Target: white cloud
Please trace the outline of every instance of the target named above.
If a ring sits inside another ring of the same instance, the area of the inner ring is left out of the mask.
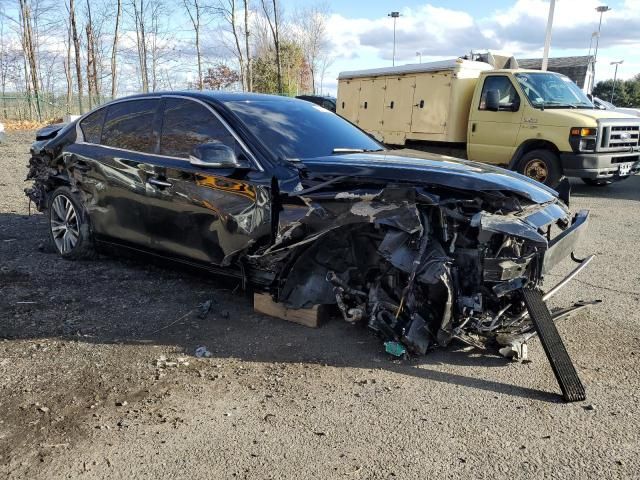
[[[489,49],[509,52],[519,57],[541,56],[549,5],[548,0],[516,0],[511,7],[491,12],[486,18],[474,18],[465,11],[435,6],[428,3],[418,7],[400,10],[402,15],[397,21],[396,42],[396,63],[412,63],[416,61],[416,51],[423,53],[423,61],[441,58],[449,58],[467,53],[472,49],[479,50]],[[373,19],[359,18],[347,18],[337,13],[330,17],[328,25],[334,55],[338,58],[326,77],[335,78],[340,71],[389,65],[392,57],[393,43],[393,21],[386,16]],[[625,58],[624,69],[618,70],[622,79],[640,72],[640,0],[627,0],[604,15],[600,45],[599,77],[609,77],[608,62],[613,59]],[[557,0],[556,5],[552,42],[552,56],[587,55],[592,32],[597,29],[599,18],[595,8],[603,2],[597,0]]]

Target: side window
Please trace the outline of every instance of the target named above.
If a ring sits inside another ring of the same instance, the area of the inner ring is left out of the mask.
[[[85,142],[99,144],[100,142],[103,124],[107,108],[101,108],[88,116],[80,122],[80,126]]]
[[[184,158],[188,158],[196,146],[207,143],[221,143],[234,149],[239,156],[241,152],[234,138],[221,122],[204,106],[194,101],[172,98],[167,98],[164,106],[162,130],[160,141],[160,153],[164,155]]]
[[[508,77],[495,75],[496,76],[488,76],[485,80],[483,87],[479,106],[479,110],[486,110],[486,98],[488,90],[497,90],[499,93],[499,110],[511,111],[513,106],[519,104],[519,96],[515,88]]]
[[[103,128],[101,144],[145,153],[152,153],[154,149],[153,134],[153,119],[158,103],[157,99],[143,99],[122,102],[109,106]]]

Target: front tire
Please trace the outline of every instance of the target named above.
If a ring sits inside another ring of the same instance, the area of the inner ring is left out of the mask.
[[[92,257],[94,253],[92,237],[86,212],[77,196],[66,185],[56,189],[50,197],[48,212],[49,212],[49,228],[50,242],[55,251],[64,258],[73,260]]]
[[[582,178],[581,180],[587,185],[591,186],[600,187],[606,186],[611,184],[612,182],[611,180],[605,179],[600,179]]]
[[[547,150],[534,150],[525,154],[518,162],[515,169],[520,173],[541,183],[553,188],[557,186],[562,176],[562,172],[560,164],[559,157],[554,152]]]

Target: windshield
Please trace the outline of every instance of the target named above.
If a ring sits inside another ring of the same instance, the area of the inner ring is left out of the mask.
[[[383,150],[382,146],[363,132],[337,115],[315,104],[300,100],[290,100],[274,97],[273,100],[266,99],[224,102],[226,106],[239,117],[254,135],[258,138],[278,157],[285,160],[294,160],[324,156],[335,154]]]
[[[518,73],[515,75],[521,87],[527,96],[533,107],[540,108],[594,108],[592,104],[582,90],[571,80],[565,76],[553,73]]]

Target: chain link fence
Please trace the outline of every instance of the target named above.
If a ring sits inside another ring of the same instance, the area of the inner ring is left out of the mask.
[[[86,112],[95,107],[111,100],[111,97],[101,96],[98,98],[86,96],[82,96],[82,113],[80,108],[79,95],[73,95],[69,98],[64,94],[42,94],[37,96],[16,93],[10,94],[0,95],[0,120],[31,121],[49,121],[64,118],[67,114],[76,115]]]

